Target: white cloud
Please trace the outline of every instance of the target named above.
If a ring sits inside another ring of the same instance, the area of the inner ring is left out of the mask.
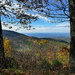
[[[36,14],[32,14],[32,16],[44,19],[47,21],[52,22],[52,21],[48,19],[49,18],[42,16],[44,15]],[[24,14],[31,15],[31,13],[30,13],[26,13]]]
[[[2,29],[4,29],[4,30],[12,30],[20,33],[70,33],[70,27],[65,27],[65,25],[68,25],[69,26],[69,23],[63,23],[63,24],[60,24],[55,26],[35,26],[35,30],[32,29],[32,30],[26,30],[26,29],[23,29],[23,28],[16,31],[17,28],[19,28],[20,25],[17,25],[17,26],[12,24],[8,24],[8,27],[6,27],[2,25]],[[9,29],[10,26],[12,26],[12,29]],[[64,25],[63,24],[64,24]]]
[[[64,22],[66,23],[62,23],[55,26],[57,27],[70,27],[70,23],[68,22]]]

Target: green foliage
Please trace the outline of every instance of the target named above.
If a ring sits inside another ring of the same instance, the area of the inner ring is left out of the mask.
[[[13,68],[9,68],[9,70],[13,71],[11,72],[16,72],[17,74],[21,74],[21,72],[24,72],[22,70]]]
[[[51,67],[51,65],[46,58],[44,58],[41,63],[41,68],[44,69],[49,70]]]
[[[62,66],[63,64],[58,60],[56,60],[53,62],[53,66]]]
[[[32,49],[33,45],[33,42],[29,41],[25,44],[27,44],[29,49]]]

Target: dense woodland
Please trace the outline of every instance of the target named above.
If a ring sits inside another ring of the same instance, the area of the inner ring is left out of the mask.
[[[28,36],[11,31],[5,31],[5,33],[2,33],[6,35],[5,37],[4,35],[4,51],[6,59],[6,65],[7,69],[2,69],[0,74],[9,75],[7,74],[12,75],[58,75],[56,74],[60,75],[64,75],[69,74],[69,58],[70,46],[69,41],[64,40],[50,39],[42,38],[44,39],[32,37],[28,37]],[[12,35],[15,36],[14,39],[10,38],[12,37],[8,35]],[[20,44],[24,46],[24,47],[23,49],[21,45],[21,47],[17,46],[20,45]],[[25,41],[20,39],[25,38]],[[18,35],[21,36],[19,39]],[[20,43],[17,45],[15,44]],[[29,47],[30,45],[30,49]],[[17,48],[18,47],[20,48]]]

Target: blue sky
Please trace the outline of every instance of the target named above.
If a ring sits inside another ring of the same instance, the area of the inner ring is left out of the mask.
[[[34,28],[35,28],[35,30],[31,29],[33,30],[27,30],[22,28],[18,30],[17,31],[17,32],[22,33],[70,33],[70,26],[69,22],[57,23],[50,23],[46,21],[44,21],[40,19],[40,20],[37,21],[32,23],[33,24],[29,24]],[[11,30],[16,31],[17,28],[19,28],[20,24],[16,25],[17,24],[8,24],[8,27],[2,26],[3,29],[7,30]],[[12,26],[12,29],[9,29],[10,26]]]
[[[22,28],[18,30],[16,31],[17,27],[18,29],[20,25],[22,27],[22,25],[20,24],[11,24],[6,21],[10,19],[4,19],[3,15],[2,17],[2,24],[3,24],[3,22],[6,22],[8,25],[8,27],[6,27],[3,25],[2,26],[2,29],[7,30],[12,30],[20,33],[70,33],[70,25],[69,21],[67,22],[53,23],[51,22],[55,21],[51,19],[41,15],[37,13],[38,12],[34,10],[32,11],[28,11],[24,13],[30,15],[28,14],[33,13],[32,16],[39,16],[38,17],[39,19],[37,21],[33,22],[30,24],[32,27],[33,28],[35,28],[35,30],[31,29],[32,30],[27,30]],[[17,2],[16,1],[15,6],[12,7],[18,8]],[[9,29],[10,26],[12,26],[12,29]],[[24,9],[23,8],[23,10],[24,10]],[[34,14],[35,14],[36,15],[34,15]]]

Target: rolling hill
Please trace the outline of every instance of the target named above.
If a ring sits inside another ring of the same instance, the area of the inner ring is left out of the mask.
[[[53,45],[58,47],[58,49],[62,46],[70,45],[68,44],[70,43],[65,40],[56,39],[48,38],[42,38],[30,37],[26,35],[21,34],[16,32],[7,30],[3,30],[3,37],[6,38],[7,37],[10,41],[14,49],[19,50],[33,50],[35,45],[36,48],[39,48],[39,45],[36,43],[37,44],[33,43],[37,40],[42,40],[40,39],[47,40],[48,41],[47,45],[42,46],[42,48],[40,49],[44,50],[49,49],[50,45]]]

